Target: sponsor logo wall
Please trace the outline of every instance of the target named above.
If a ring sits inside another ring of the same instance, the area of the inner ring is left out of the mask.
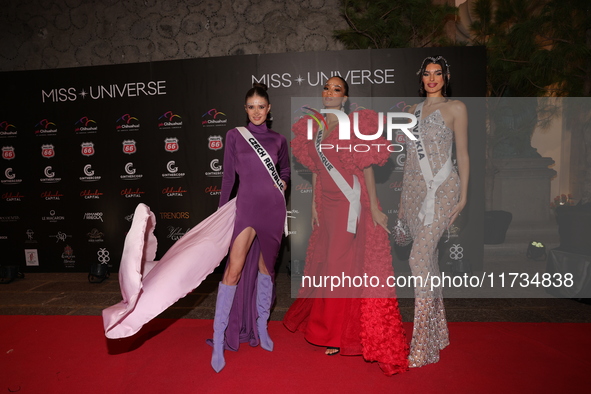
[[[8,261],[28,266],[30,271],[88,271],[92,263],[108,262],[117,271],[126,234],[138,203],[148,204],[157,217],[158,258],[180,237],[217,209],[224,166],[223,159],[227,130],[245,124],[244,93],[257,81],[270,86],[274,130],[291,139],[290,126],[296,116],[292,110],[292,97],[318,97],[325,81],[338,72],[349,81],[352,97],[415,97],[418,84],[416,70],[423,58],[434,53],[431,49],[385,50],[299,53],[196,59],[71,69],[11,72],[0,73],[3,90],[0,100],[0,246],[2,263]],[[435,52],[446,56],[452,67],[454,96],[473,97],[484,95],[485,51],[481,48],[438,48]],[[399,197],[404,157],[403,153],[392,153],[388,167],[378,176],[378,194],[393,224]],[[304,261],[309,228],[309,209],[307,199],[302,206],[290,206],[290,252],[281,254],[283,267],[290,261]],[[293,173],[290,191],[311,198],[311,174],[292,160]],[[471,149],[483,149],[483,143],[471,141]],[[484,132],[471,126],[471,138]],[[470,225],[481,225],[481,219],[474,215]],[[473,259],[482,254],[475,245]],[[472,178],[477,179],[479,170],[473,170]],[[474,204],[475,212],[482,207]],[[480,187],[476,180],[472,187]]]

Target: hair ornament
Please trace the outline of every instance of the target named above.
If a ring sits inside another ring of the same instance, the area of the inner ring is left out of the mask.
[[[444,60],[443,61],[447,69],[448,74],[449,72],[450,67],[446,59],[442,56],[437,56],[435,57],[426,57],[421,64],[421,68],[417,71],[416,75],[420,75],[424,67],[427,60],[431,60],[429,64],[436,63],[440,60]]]

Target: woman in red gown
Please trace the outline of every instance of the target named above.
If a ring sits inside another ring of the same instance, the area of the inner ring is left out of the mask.
[[[387,217],[381,210],[376,194],[373,164],[384,165],[389,158],[388,141],[382,138],[370,141],[359,140],[352,131],[350,140],[339,140],[339,122],[335,113],[328,113],[321,127],[314,123],[314,138],[307,139],[308,117],[304,117],[293,126],[294,138],[291,145],[295,158],[313,172],[312,234],[309,241],[304,272],[305,277],[319,278],[328,276],[349,277],[377,276],[383,285],[393,273],[387,226]],[[302,287],[296,300],[285,315],[284,324],[290,331],[302,330],[307,341],[315,345],[327,346],[326,355],[362,355],[366,361],[377,361],[387,376],[408,370],[408,348],[396,297],[393,288],[367,286],[340,288],[333,291],[328,287]],[[324,86],[322,96],[325,110],[342,110],[348,98],[348,84],[341,77],[332,77]],[[369,109],[356,112],[361,133],[374,134],[378,127],[378,115]],[[349,117],[350,125],[354,124],[355,118],[352,113]],[[354,192],[347,197],[344,192],[358,191],[356,198]],[[339,181],[332,168],[343,178]]]

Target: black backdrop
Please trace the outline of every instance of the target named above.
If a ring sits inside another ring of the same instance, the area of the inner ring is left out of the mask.
[[[294,118],[292,97],[318,97],[325,79],[338,72],[350,83],[350,95],[356,97],[410,97],[404,101],[416,100],[418,86],[417,69],[425,56],[443,54],[451,65],[453,97],[483,97],[485,93],[485,50],[480,47],[394,49],[238,56],[52,70],[1,72],[0,143],[2,150],[0,182],[0,264],[28,264],[27,271],[88,271],[91,263],[107,262],[117,270],[125,237],[136,205],[141,202],[150,206],[157,219],[158,256],[162,255],[176,239],[217,208],[223,168],[223,146],[227,130],[245,122],[243,106],[244,94],[256,80],[270,85],[274,129],[290,138],[290,125]],[[481,100],[465,100],[470,112],[470,150],[472,167],[468,213],[461,227],[460,240],[475,269],[482,265],[482,242],[484,151],[484,127]],[[310,222],[304,206],[294,207],[291,222],[291,247],[287,242],[281,261],[283,267],[290,260],[302,261]],[[398,180],[401,176],[394,153],[391,165],[377,174],[379,199],[393,222],[399,198]],[[296,167],[290,189],[291,193],[306,194],[306,174]]]

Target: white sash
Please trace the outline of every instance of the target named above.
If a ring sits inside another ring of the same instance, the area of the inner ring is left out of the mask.
[[[268,173],[277,187],[278,190],[284,198],[285,202],[284,185],[279,175],[273,162],[271,157],[264,148],[258,141],[251,133],[247,128],[243,127],[237,127],[237,129],[244,138],[249,144],[255,152],[263,164]],[[284,230],[285,235],[288,236],[287,211],[285,219]]]
[[[418,139],[415,142],[417,153],[417,157],[421,170],[424,179],[427,187],[427,193],[420,210],[418,217],[422,220],[424,219],[424,225],[428,225],[432,223],[434,219],[435,209],[435,195],[438,188],[447,178],[450,174],[452,170],[451,149],[451,145],[449,151],[447,160],[437,174],[434,177],[432,171],[419,129],[422,116],[421,114],[424,101],[415,108],[415,116],[417,119],[417,124],[412,130],[413,135]]]
[[[356,175],[353,175],[354,186],[352,188],[339,172],[330,162],[322,152],[320,147],[322,141],[323,127],[320,125],[315,142],[316,151],[329,174],[337,186],[345,196],[349,202],[349,207],[347,228],[347,232],[355,234],[357,222],[359,218],[361,209],[361,203],[360,199],[361,195],[361,190],[359,181]]]

